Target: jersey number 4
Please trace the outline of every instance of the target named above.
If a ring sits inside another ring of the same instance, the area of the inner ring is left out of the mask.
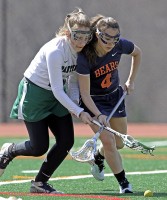
[[[111,72],[109,75],[108,73],[101,83],[101,87],[103,88],[107,88],[111,86],[112,82],[111,81]]]

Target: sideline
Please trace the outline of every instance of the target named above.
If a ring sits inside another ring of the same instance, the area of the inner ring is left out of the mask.
[[[158,138],[156,137],[162,138],[166,138],[167,136],[166,134],[167,130],[167,123],[128,123],[128,134],[129,134],[134,137],[145,137],[150,138],[148,137],[154,138]],[[27,131],[23,122],[19,122],[21,123],[0,123],[0,137],[27,137]],[[74,122],[74,126],[75,136],[78,137],[92,137],[93,135],[91,128],[83,123],[78,123]]]

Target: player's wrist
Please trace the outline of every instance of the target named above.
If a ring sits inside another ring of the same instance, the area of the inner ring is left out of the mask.
[[[84,110],[80,112],[79,117],[80,119],[81,117],[84,112]]]
[[[101,113],[97,115],[96,117],[98,120],[100,116],[104,114]]]

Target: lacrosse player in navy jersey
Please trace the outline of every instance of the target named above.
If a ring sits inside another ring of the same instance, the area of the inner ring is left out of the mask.
[[[74,141],[74,132],[71,114],[72,114],[81,119],[84,123],[91,124],[92,117],[80,107],[76,104],[79,100],[79,90],[76,75],[76,65],[77,53],[81,51],[86,44],[91,40],[90,21],[89,19],[81,9],[77,9],[66,16],[64,26],[61,27],[55,38],[44,45],[39,51],[25,72],[24,77],[19,84],[18,95],[12,109],[10,116],[11,118],[24,120],[29,136],[29,140],[18,144],[10,143],[5,143],[2,147],[0,153],[0,177],[9,163],[17,156],[40,156],[44,154],[48,151],[46,158],[41,167],[36,177],[31,183],[30,192],[35,193],[61,193],[53,188],[48,182],[49,179],[65,158],[73,145]],[[48,152],[49,144],[49,136],[48,127],[55,137],[55,142],[51,149]]]
[[[141,59],[141,50],[132,42],[120,37],[120,30],[119,25],[116,20],[111,17],[105,17],[101,15],[98,15],[91,19],[91,23],[93,30],[93,38],[91,42],[85,46],[79,55],[77,61],[77,69],[81,98],[81,106],[94,117],[103,125],[108,126],[119,132],[126,134],[127,132],[127,120],[125,108],[125,102],[123,101],[108,123],[107,123],[106,119],[122,95],[125,89],[129,95],[134,89],[134,83]],[[120,193],[132,193],[132,187],[126,178],[124,169],[122,164],[122,160],[118,150],[124,147],[122,140],[118,137],[106,131],[103,131],[100,136],[102,144],[98,150],[97,154],[95,156],[95,162],[91,168],[91,172],[97,180],[104,180],[104,157],[119,183]],[[129,75],[123,87],[120,86],[120,83],[118,70],[120,59],[123,54],[129,55],[132,59]],[[95,125],[90,125],[94,132],[97,132],[99,128]]]

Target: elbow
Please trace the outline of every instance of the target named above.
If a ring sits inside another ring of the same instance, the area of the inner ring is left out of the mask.
[[[142,55],[142,51],[138,46],[135,51],[135,55],[133,56],[140,58],[141,58]]]

